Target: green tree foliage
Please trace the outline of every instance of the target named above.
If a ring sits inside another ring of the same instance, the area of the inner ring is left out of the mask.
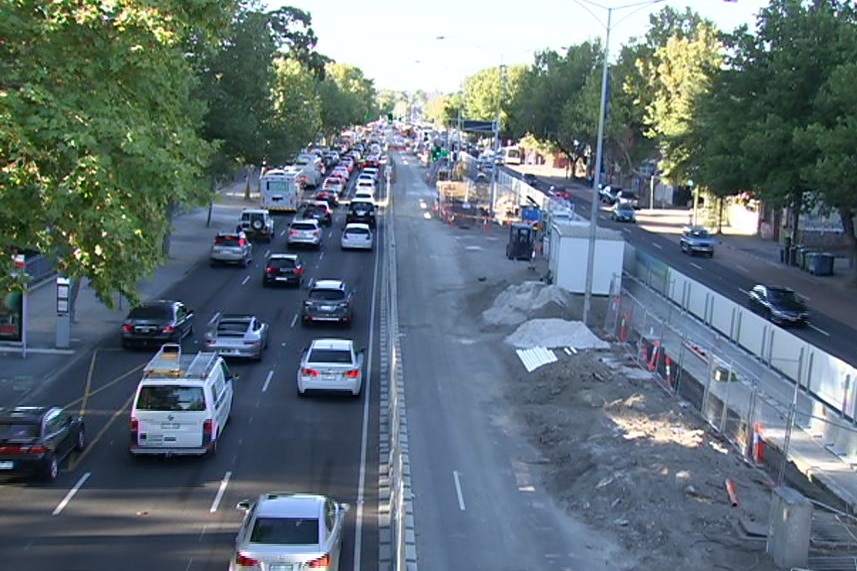
[[[289,58],[281,58],[276,61],[275,70],[276,80],[273,90],[272,135],[266,146],[269,165],[285,165],[300,149],[316,139],[322,127],[322,105],[317,93],[316,77],[311,69],[300,61]]]
[[[214,147],[197,135],[204,110],[195,98],[194,73],[184,52],[192,40],[213,36],[231,17],[234,4],[220,0],[159,0],[111,2],[59,0],[50,3],[21,0],[0,4],[0,144],[3,168],[0,172],[0,225],[4,230],[0,240],[6,251],[25,245],[58,255],[60,271],[73,278],[87,278],[99,297],[109,305],[116,290],[133,301],[137,298],[136,284],[162,261],[161,239],[168,233],[173,203],[200,203],[209,191],[200,182]],[[11,258],[0,255],[0,288],[11,287]]]
[[[377,99],[377,95],[373,82],[364,76],[362,70],[353,66],[340,63],[332,62],[327,65],[325,73],[325,79],[319,83],[319,93],[322,105],[322,121],[325,134],[331,135],[351,125],[364,123],[369,119],[377,117],[380,112]]]

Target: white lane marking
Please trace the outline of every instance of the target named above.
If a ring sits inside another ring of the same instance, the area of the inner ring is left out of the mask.
[[[266,258],[270,255],[271,251],[270,249],[267,249],[264,254]]]
[[[828,337],[830,337],[830,333],[826,332],[825,330],[821,329],[816,326],[812,324],[808,324],[810,328]]]
[[[691,262],[690,265],[697,269],[701,271],[703,270],[703,268],[697,264],[693,262]]]
[[[214,314],[207,324],[212,325],[219,319],[221,313],[222,312],[218,311],[214,313]]]
[[[298,318],[298,314],[295,314],[290,324],[290,328],[294,328],[296,324]]]
[[[361,446],[357,501],[355,517],[354,563],[353,570],[360,571],[361,567],[362,551],[363,513],[368,451],[369,419],[371,396],[371,383],[375,326],[376,320],[376,305],[373,301],[370,312],[369,329],[368,357],[364,373],[363,392],[363,413],[361,435]],[[374,260],[375,266],[372,290],[372,300],[378,299],[378,287],[380,268],[380,248],[375,248],[374,253]]]
[[[83,474],[74,487],[72,487],[63,499],[57,506],[52,513],[53,517],[60,514],[88,479],[92,473],[88,472]]]
[[[739,270],[746,273],[749,273],[749,270],[740,265],[737,265],[736,263],[735,267]]]
[[[459,507],[461,511],[466,511],[460,479],[460,473],[454,470],[453,475],[456,492]]]
[[[185,571],[188,571],[191,567],[193,563],[193,558],[190,558],[185,568]]]
[[[250,279],[250,275],[247,275],[242,282],[241,285],[246,285],[247,283]]]
[[[662,250],[663,248],[660,244],[656,243],[652,243],[653,247],[657,248]]]
[[[210,513],[215,513],[217,510],[225,492],[232,475],[232,471],[227,471],[224,476],[221,482],[217,493],[214,499],[210,508]]]
[[[274,373],[273,369],[268,371],[268,373],[265,381],[262,388],[262,392],[266,392],[272,379]]]

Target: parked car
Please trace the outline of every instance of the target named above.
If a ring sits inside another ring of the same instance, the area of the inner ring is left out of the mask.
[[[342,231],[341,240],[341,250],[352,249],[359,249],[372,250],[374,246],[374,233],[368,224],[362,223],[348,223]]]
[[[354,342],[348,339],[314,339],[309,347],[303,351],[297,375],[297,391],[300,396],[305,395],[308,390],[318,391],[345,392],[355,397],[360,395],[362,389],[364,353],[355,349]]]
[[[613,204],[621,204],[628,205],[635,209],[639,209],[639,198],[636,192],[628,190],[620,190],[614,194]]]
[[[345,325],[350,327],[353,321],[353,308],[352,303],[353,291],[343,280],[323,279],[313,283],[302,306],[301,319],[304,325],[319,322],[335,323]]]
[[[209,352],[215,352],[224,357],[237,357],[261,360],[264,352],[268,345],[269,326],[253,315],[245,314],[222,314],[212,321],[210,329],[205,335],[205,349]]]
[[[122,326],[122,347],[127,348],[138,346],[162,345],[166,343],[181,343],[182,339],[193,333],[194,312],[186,307],[183,302],[172,300],[157,300],[144,303],[130,310]]]
[[[697,254],[705,255],[709,257],[713,257],[715,248],[715,238],[711,235],[707,229],[697,226],[684,227],[680,240],[680,245],[681,251],[692,255]]]
[[[85,425],[82,416],[66,412],[62,408],[43,406],[17,406],[13,407],[0,407],[0,477],[30,476],[50,481],[56,479],[59,473],[59,465],[71,452],[84,450],[87,445]]]
[[[296,254],[282,253],[272,253],[267,257],[262,279],[263,286],[282,284],[300,286],[302,282],[303,274],[303,263],[300,257]]]
[[[270,243],[273,239],[275,235],[275,224],[273,218],[267,209],[244,209],[240,215],[239,229],[244,232],[247,238],[253,241],[264,241]]]
[[[236,507],[246,513],[236,538],[234,551],[229,564],[229,571],[286,570],[304,570],[334,571],[339,569],[345,523],[344,519],[349,506],[320,495],[273,492],[263,494],[254,500],[245,499],[239,502]]]
[[[599,195],[601,202],[607,204],[612,205],[614,204],[616,195],[622,190],[620,187],[611,185],[602,185],[599,189]]]
[[[323,239],[323,235],[320,223],[314,219],[298,219],[291,222],[288,229],[287,238],[287,247],[302,246],[310,246],[320,250]]]
[[[539,184],[539,179],[535,174],[531,173],[525,173],[522,178],[525,183],[533,187],[533,188],[537,188]]]
[[[630,204],[624,203],[616,203],[611,210],[611,217],[614,221],[636,223],[636,211]]]
[[[809,311],[803,298],[792,289],[785,287],[759,284],[753,287],[748,294],[748,307],[755,312],[762,315],[772,322],[779,325],[795,325],[799,326],[808,324],[809,318]]]
[[[209,257],[210,265],[215,266],[222,264],[237,264],[245,267],[252,262],[253,254],[253,247],[251,242],[240,233],[228,232],[219,232],[215,237],[212,245],[210,249]]]

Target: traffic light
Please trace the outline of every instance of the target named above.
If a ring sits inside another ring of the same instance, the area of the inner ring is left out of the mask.
[[[431,155],[433,161],[437,161],[442,155],[443,151],[441,147],[437,145],[433,147]]]
[[[392,112],[388,113],[387,114],[387,121],[391,123],[394,121],[394,116]]]

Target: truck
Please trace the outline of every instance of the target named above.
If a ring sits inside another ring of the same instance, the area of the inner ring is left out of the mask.
[[[297,174],[293,171],[278,169],[273,169],[267,171],[260,176],[260,183],[261,208],[271,211],[290,212],[295,212],[298,207],[302,188]]]

